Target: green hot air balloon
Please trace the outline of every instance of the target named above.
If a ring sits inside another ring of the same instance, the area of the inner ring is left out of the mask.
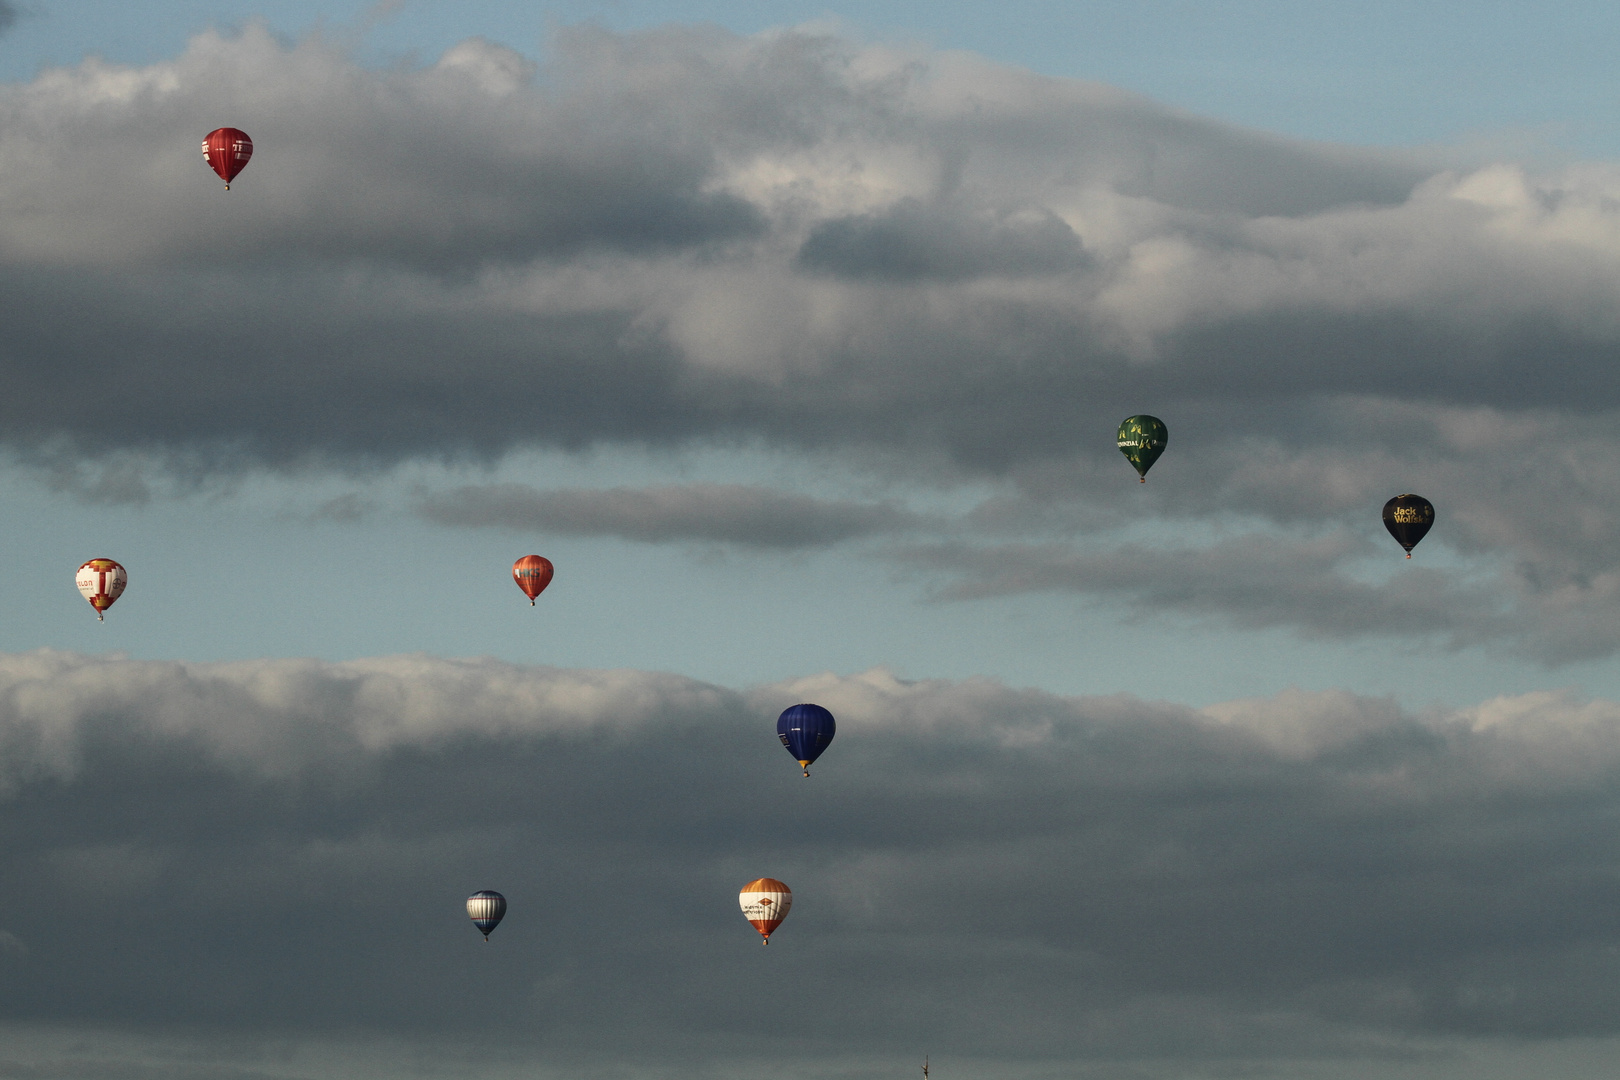
[[[1407,552],[1407,558],[1411,559],[1411,552],[1431,528],[1434,520],[1434,507],[1424,498],[1414,494],[1402,494],[1388,501],[1383,510],[1383,520],[1388,531]]]
[[[1145,475],[1166,448],[1168,437],[1167,429],[1162,421],[1152,416],[1143,414],[1129,417],[1121,423],[1118,432],[1118,447],[1139,473],[1140,481],[1145,484]]]

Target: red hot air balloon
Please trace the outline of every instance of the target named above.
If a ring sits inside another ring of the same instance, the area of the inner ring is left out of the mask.
[[[230,182],[246,165],[251,158],[253,151],[252,141],[246,133],[238,129],[226,127],[214,130],[202,142],[202,152],[205,160],[210,166],[226,183],[226,189],[229,190]]]
[[[512,571],[513,577],[520,589],[530,598],[532,607],[535,603],[535,599],[548,585],[553,578],[554,570],[553,564],[546,558],[535,555],[528,555],[519,559],[514,563]]]
[[[76,573],[75,584],[97,613],[99,622],[103,620],[104,612],[121,596],[127,585],[127,574],[124,568],[114,560],[102,558],[94,558],[81,565]]]

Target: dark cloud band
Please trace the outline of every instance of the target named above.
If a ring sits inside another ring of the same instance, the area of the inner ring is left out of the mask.
[[[1620,973],[1608,958],[1620,940],[1604,828],[1620,791],[1620,706],[1543,693],[1459,711],[1412,716],[1386,700],[1297,692],[1196,710],[1123,698],[1069,699],[978,681],[909,683],[886,674],[823,676],[737,692],[660,674],[567,671],[415,656],[354,662],[147,663],[40,653],[0,658],[0,709],[7,857],[0,865],[0,1001],[9,1020],[151,1032],[205,1030],[243,1040],[311,1041],[358,1034],[445,1050],[475,1035],[487,1053],[656,1061],[675,1074],[731,1069],[771,1051],[805,1063],[907,1054],[917,1045],[987,1061],[1130,1062],[1156,1077],[1154,1062],[1271,1061],[1493,1035],[1525,1040],[1615,1035]],[[773,737],[775,712],[801,699],[822,702],[839,717],[839,738],[807,783]],[[794,887],[794,911],[765,956],[735,907],[735,888],[764,872]],[[460,909],[476,888],[500,889],[512,908],[487,947]],[[757,1014],[767,972],[773,1011],[814,1007],[821,1023],[789,1040]]]
[[[645,542],[698,541],[777,549],[817,547],[873,534],[899,532],[916,527],[921,518],[893,505],[825,500],[743,485],[692,485],[639,489],[541,491],[521,484],[468,486],[423,497],[418,512],[429,521],[452,526],[491,527],[559,534],[610,536]]]

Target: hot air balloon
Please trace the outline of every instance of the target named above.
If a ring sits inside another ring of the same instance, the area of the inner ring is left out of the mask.
[[[528,555],[517,560],[514,564],[512,570],[513,577],[519,587],[531,600],[531,606],[535,605],[535,599],[548,585],[553,578],[554,570],[553,564],[546,558],[535,555]]]
[[[75,585],[98,613],[98,621],[103,621],[103,614],[121,595],[127,586],[127,573],[119,563],[110,559],[96,558],[83,563],[76,573]]]
[[[501,921],[507,909],[507,901],[501,893],[490,890],[481,890],[468,897],[466,904],[468,915],[487,941],[489,935]]]
[[[249,161],[253,152],[252,141],[246,133],[238,129],[226,127],[213,130],[202,142],[203,157],[210,166],[226,183],[226,190],[230,189],[230,183]]]
[[[815,704],[797,704],[784,711],[778,719],[777,732],[782,743],[803,768],[805,777],[809,776],[808,765],[817,759],[834,738],[836,729],[834,717],[827,709]]]
[[[745,917],[761,934],[767,946],[771,935],[786,917],[792,907],[792,894],[788,886],[779,880],[761,877],[746,884],[740,889],[739,902]]]
[[[1434,511],[1432,504],[1423,497],[1412,494],[1402,494],[1388,501],[1383,508],[1383,520],[1387,530],[1406,551],[1409,560],[1413,548],[1420,542],[1433,525]]]
[[[1168,435],[1167,428],[1161,420],[1150,415],[1140,414],[1128,418],[1121,423],[1117,433],[1118,447],[1139,473],[1140,482],[1145,483],[1145,475],[1163,452],[1167,445]]]

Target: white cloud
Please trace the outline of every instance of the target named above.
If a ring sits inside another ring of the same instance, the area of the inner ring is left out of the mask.
[[[1137,725],[1204,730],[1236,753],[1260,748],[1284,762],[1308,762],[1384,733],[1422,730],[1520,761],[1531,750],[1557,775],[1574,766],[1593,774],[1620,763],[1620,704],[1551,691],[1499,698],[1460,710],[1409,714],[1390,699],[1360,697],[1344,691],[1286,691],[1273,698],[1234,701],[1198,709],[1125,697],[1071,698],[1009,687],[989,678],[907,681],[884,668],[853,675],[819,674],[737,692],[667,673],[530,667],[489,659],[445,659],[419,654],[339,662],[280,660],[198,663],[143,661],[40,650],[0,656],[0,738],[5,741],[10,795],[46,778],[73,779],[81,768],[87,742],[131,738],[200,746],[223,763],[285,778],[339,755],[386,755],[405,748],[438,753],[462,740],[638,738],[663,728],[683,729],[711,717],[755,716],[765,728],[780,709],[800,701],[820,702],[840,716],[840,731],[882,740],[941,739],[971,747],[1022,753],[1057,747],[1079,726],[1124,731]]]

